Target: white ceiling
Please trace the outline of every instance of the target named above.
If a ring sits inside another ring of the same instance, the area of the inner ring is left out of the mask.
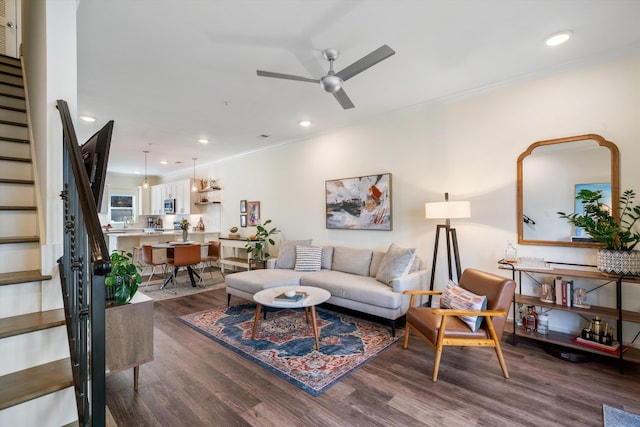
[[[159,175],[193,167],[193,157],[198,157],[198,165],[277,144],[296,140],[434,100],[469,94],[501,84],[521,81],[640,52],[640,1],[634,0],[228,0],[80,0],[78,8],[78,113],[96,116],[96,124],[76,123],[79,140],[84,141],[110,118],[116,121],[108,170],[120,173],[144,172],[144,150],[149,150],[148,175]],[[332,96],[323,92],[319,85],[256,76],[256,69],[317,78],[327,73],[328,64],[322,57],[322,50],[333,46],[342,52],[334,67],[340,70],[385,43],[397,53],[344,83],[344,89],[357,107],[344,111]],[[566,45],[548,49],[543,40],[553,32],[570,29],[575,35]],[[302,118],[312,121],[312,126],[305,129],[297,125]],[[197,142],[202,136],[211,140],[206,146]]]

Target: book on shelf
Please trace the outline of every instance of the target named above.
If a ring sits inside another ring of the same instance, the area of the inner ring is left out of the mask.
[[[555,299],[555,304],[557,304],[561,305],[562,303],[562,278],[561,276],[557,276],[554,281]]]
[[[578,344],[579,344],[599,350],[610,354],[619,355],[620,353],[620,344],[617,342],[613,342],[612,345],[608,345],[589,340],[578,336],[571,341]],[[623,352],[627,350],[629,346],[622,346],[622,350]]]
[[[308,292],[296,292],[295,296],[290,297],[286,296],[284,292],[274,297],[274,301],[285,302],[298,302],[304,299],[308,296]]]

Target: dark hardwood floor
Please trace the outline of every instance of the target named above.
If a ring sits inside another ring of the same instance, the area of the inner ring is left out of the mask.
[[[381,426],[548,426],[552,425],[581,426],[603,426],[602,405],[606,404],[640,414],[640,365],[626,364],[625,374],[620,374],[613,359],[596,359],[586,363],[572,363],[550,356],[534,343],[523,341],[515,347],[503,340],[503,348],[511,378],[504,380],[494,350],[478,348],[445,348],[437,384],[430,381],[434,352],[413,336],[407,350],[403,350],[400,342],[316,398],[176,320],[174,317],[226,304],[225,290],[221,289],[155,303],[155,360],[140,367],[139,391],[133,392],[133,370],[110,375],[107,379],[107,403],[118,426]],[[242,301],[232,297],[232,304]]]

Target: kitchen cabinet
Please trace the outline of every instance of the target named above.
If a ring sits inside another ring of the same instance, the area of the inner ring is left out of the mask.
[[[621,373],[624,360],[640,363],[640,349],[628,347],[626,351],[615,353],[603,351],[574,342],[579,333],[569,334],[550,330],[548,334],[526,331],[521,327],[517,326],[515,320],[517,315],[516,311],[518,305],[541,307],[549,311],[554,310],[572,313],[581,316],[585,319],[597,316],[615,321],[617,342],[623,347],[622,338],[623,322],[640,324],[640,312],[626,310],[622,310],[622,284],[640,284],[640,277],[609,274],[587,269],[559,268],[560,263],[548,263],[549,267],[545,268],[508,263],[500,260],[498,268],[511,270],[513,279],[519,284],[514,296],[513,317],[513,341],[515,345],[518,336],[543,342],[619,359]],[[614,284],[616,291],[616,308],[592,305],[588,308],[574,307],[542,301],[538,295],[526,295],[522,293],[523,272],[525,277],[541,286],[541,277],[579,278],[585,282],[584,287],[590,286],[588,293],[610,284]]]
[[[153,185],[150,190],[150,215],[158,215],[163,214],[163,202],[162,189],[162,185]]]
[[[151,188],[146,188],[146,189],[139,185],[138,190],[138,215],[151,215],[153,214],[151,206]]]

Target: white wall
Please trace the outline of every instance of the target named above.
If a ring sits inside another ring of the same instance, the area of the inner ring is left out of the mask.
[[[516,241],[516,161],[520,153],[535,141],[589,133],[599,134],[618,145],[621,155],[621,188],[640,190],[640,171],[635,164],[640,154],[640,128],[637,123],[640,106],[640,55],[626,59],[500,89],[471,98],[433,104],[378,118],[368,123],[221,162],[199,167],[197,175],[217,178],[222,186],[222,235],[230,226],[239,225],[239,200],[244,199],[261,201],[262,219],[271,219],[282,231],[282,239],[313,238],[314,243],[385,249],[391,243],[414,247],[430,264],[437,221],[427,221],[424,217],[424,202],[443,200],[443,192],[449,192],[451,200],[471,200],[473,218],[452,221],[458,232],[462,265],[505,274],[497,269],[496,260],[503,257],[506,240]],[[327,230],[324,221],[324,180],[392,172],[393,231]],[[595,250],[520,245],[519,256],[535,256],[557,261],[595,264]],[[624,307],[640,311],[640,287],[625,287]],[[446,279],[446,266],[441,262],[437,268],[438,288],[442,288]],[[615,303],[608,285],[598,303]],[[254,232],[249,228],[240,230],[246,235]]]

